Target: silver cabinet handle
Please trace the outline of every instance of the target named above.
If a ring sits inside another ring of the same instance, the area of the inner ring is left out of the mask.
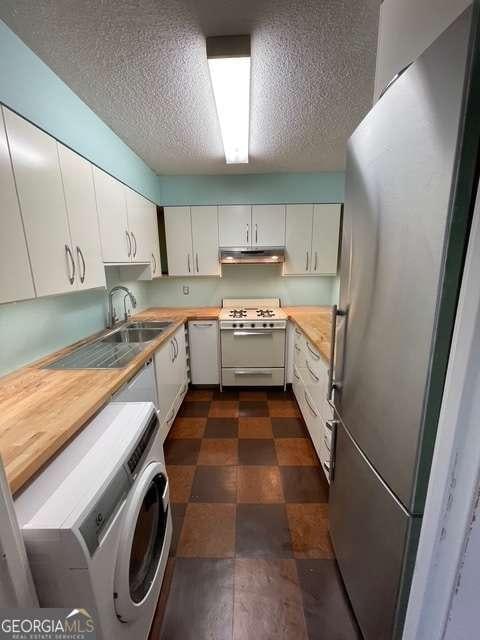
[[[179,348],[177,340],[175,336],[173,338],[175,350],[175,360],[178,356],[179,352]]]
[[[312,371],[307,360],[306,361],[306,366],[313,380],[317,382],[319,381],[319,377]]]
[[[255,242],[257,245],[258,241],[258,224],[255,224]]]
[[[293,371],[294,377],[298,380],[300,380],[300,377],[295,369]]]
[[[271,335],[274,333],[271,331],[234,331],[233,334],[236,337],[260,336],[266,336]]]
[[[305,390],[304,392],[304,396],[307,404],[314,417],[318,417],[318,415],[317,413],[312,406],[310,402],[307,394]]]
[[[128,257],[131,257],[132,251],[132,244],[129,232],[128,233],[128,230],[125,231],[128,243]]]
[[[330,452],[330,448],[327,436],[325,434],[324,436],[324,442],[326,447],[329,452]]]
[[[249,225],[247,222],[246,227],[246,243],[248,246],[249,242]]]
[[[156,273],[157,266],[157,262],[154,254],[152,252],[152,258],[154,262],[153,273]]]
[[[82,252],[79,246],[76,246],[77,258],[79,262],[79,270],[80,268],[80,258],[82,263],[83,268],[80,276],[80,280],[82,284],[84,283],[86,270],[86,265],[84,257]]]
[[[306,263],[305,270],[308,271],[309,269],[309,253],[310,252],[306,251]]]
[[[174,343],[172,338],[170,342],[171,352],[171,362],[173,363],[175,359],[175,348]]]
[[[332,308],[332,321],[331,336],[330,355],[328,375],[327,396],[327,401],[331,402],[332,393],[334,389],[339,389],[341,384],[333,379],[334,371],[335,344],[336,338],[336,321],[338,316],[345,316],[346,312],[338,308],[336,304]]]
[[[213,326],[214,326],[214,324],[213,322],[209,323],[199,323],[195,322],[194,324],[193,322],[193,326],[201,328],[209,328]]]
[[[191,272],[190,259],[190,255],[188,252],[187,257],[187,264],[189,274]]]
[[[295,326],[295,333],[300,336],[302,336],[302,332],[297,328]]]
[[[314,271],[317,271],[318,258],[318,254],[316,250],[315,252],[315,256]]]
[[[136,257],[137,251],[137,241],[135,236],[133,232],[130,232],[133,239],[134,243],[133,257]]]
[[[72,253],[70,248],[66,243],[65,245],[65,249],[67,264],[68,276],[67,276],[70,284],[73,285],[75,277],[75,264]],[[70,271],[69,259],[72,268]]]
[[[301,351],[300,347],[296,344],[294,346],[296,351],[300,353]]]
[[[199,272],[199,266],[198,253],[196,253],[196,268],[198,274]]]
[[[244,370],[239,369],[234,371],[234,375],[237,376],[249,375],[254,376],[271,376],[273,375],[272,371],[266,369]]]
[[[320,360],[321,358],[319,354],[311,348],[311,347],[308,341],[307,342],[307,347],[312,356],[317,360]]]

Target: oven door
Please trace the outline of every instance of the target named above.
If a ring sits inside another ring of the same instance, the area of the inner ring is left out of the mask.
[[[117,615],[123,622],[133,621],[142,615],[144,609],[158,595],[169,551],[171,532],[169,506],[169,487],[165,469],[161,463],[151,462],[140,474],[129,497],[125,510],[119,545],[115,577],[115,607]]]
[[[246,368],[263,367],[284,367],[285,355],[285,331],[277,329],[267,330],[252,329],[248,330],[222,329],[221,335],[222,367],[242,367]]]

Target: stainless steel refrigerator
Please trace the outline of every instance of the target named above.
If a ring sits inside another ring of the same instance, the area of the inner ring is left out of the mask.
[[[352,135],[348,144],[340,275],[341,279],[332,371],[333,397],[336,418],[332,483],[330,497],[330,532],[338,564],[362,633],[367,640],[400,638],[423,511],[465,249],[468,236],[471,197],[473,193],[476,147],[470,136],[477,126],[474,105],[475,84],[477,10],[467,9],[430,48],[392,83]]]

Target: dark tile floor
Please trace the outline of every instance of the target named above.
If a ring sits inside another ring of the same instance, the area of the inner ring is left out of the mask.
[[[358,640],[360,636],[350,610],[338,572],[328,534],[328,486],[311,443],[293,395],[289,392],[246,390],[223,392],[196,389],[189,392],[165,444],[165,453],[170,482],[174,534],[168,565],[150,638],[154,640]]]

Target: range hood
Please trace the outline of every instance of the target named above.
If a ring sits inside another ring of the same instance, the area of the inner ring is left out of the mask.
[[[270,264],[283,263],[284,259],[285,251],[284,247],[224,247],[220,249],[220,262],[224,264]]]

